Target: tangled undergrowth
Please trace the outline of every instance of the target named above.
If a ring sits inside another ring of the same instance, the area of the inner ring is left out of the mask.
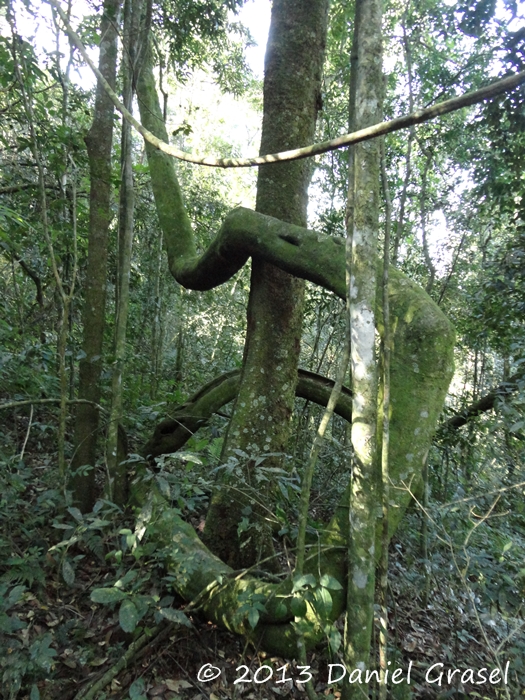
[[[102,700],[106,698],[177,700],[304,697],[304,672],[294,662],[270,657],[199,617],[198,607],[186,606],[170,593],[170,579],[163,568],[163,554],[140,528],[135,519],[101,498],[92,513],[84,515],[68,504],[50,453],[53,438],[33,424],[32,436],[15,458],[3,458],[0,473],[1,510],[0,565],[0,696],[6,700]],[[525,639],[523,621],[525,536],[522,524],[503,518],[486,518],[470,536],[469,509],[458,501],[447,507],[437,506],[429,512],[429,553],[425,560],[420,553],[420,512],[410,513],[390,550],[390,637],[392,668],[411,669],[411,698],[521,698],[525,675]],[[175,502],[197,527],[202,520],[206,504],[206,482],[197,462],[188,462],[178,473],[165,472],[162,478],[178,483]],[[455,673],[451,684],[425,683],[425,673],[431,665],[441,662],[446,669],[508,668],[508,685],[474,685]],[[310,671],[318,695],[332,700],[340,696],[340,684],[330,682],[339,675],[340,653],[333,653],[327,645],[309,656]]]

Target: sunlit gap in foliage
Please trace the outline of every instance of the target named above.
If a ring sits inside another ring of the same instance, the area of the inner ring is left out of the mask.
[[[271,4],[269,0],[265,2],[256,2],[253,0],[248,0],[237,16],[237,19],[245,25],[249,30],[255,44],[246,48],[246,56],[248,64],[253,72],[258,78],[262,79],[264,71],[264,59],[270,23]]]
[[[57,31],[53,22],[51,6],[45,2],[36,2],[32,3],[33,11],[29,11],[23,2],[16,0],[13,3],[17,29],[22,38],[32,44],[35,48],[37,55],[44,64],[49,65],[54,61],[54,52],[58,51],[61,55],[61,67],[64,72],[69,59],[69,41],[60,26],[57,39]],[[75,61],[70,77],[72,82],[88,91],[95,87],[96,79],[89,67]],[[94,14],[93,9],[86,0],[75,0],[71,10],[71,22],[76,25],[87,17]],[[90,57],[96,62],[98,55],[98,46],[91,47],[87,44],[86,48]],[[3,25],[0,17],[0,33],[9,32],[7,24]]]

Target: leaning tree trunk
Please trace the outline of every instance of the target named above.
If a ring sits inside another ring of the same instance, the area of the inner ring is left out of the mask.
[[[206,522],[205,541],[221,559],[236,568],[250,565],[259,559],[271,557],[273,551],[267,515],[257,503],[268,502],[269,493],[258,473],[255,460],[269,453],[276,456],[267,457],[260,465],[263,469],[281,467],[289,438],[297,375],[303,312],[304,281],[296,278],[256,256],[252,259],[252,269],[247,329],[241,384],[222,454],[222,462],[240,461],[242,479],[236,473],[234,485],[224,481],[212,499]],[[313,141],[317,113],[320,105],[321,76],[326,38],[328,0],[274,0],[265,63],[264,102],[261,154],[298,147]],[[296,161],[287,164],[261,166],[258,179],[256,210],[293,224],[306,227],[308,191],[313,166],[307,161]],[[248,509],[252,509],[248,530],[240,537],[238,527]],[[239,459],[237,450],[242,450],[246,457]]]
[[[93,124],[86,137],[90,170],[90,205],[87,264],[84,287],[84,303],[82,315],[83,329],[82,349],[84,356],[80,362],[78,398],[87,402],[77,406],[74,441],[75,451],[72,462],[73,476],[70,482],[74,500],[83,512],[91,510],[95,501],[95,477],[93,469],[96,459],[96,450],[99,426],[99,414],[96,405],[100,403],[101,391],[102,350],[105,321],[105,312],[107,273],[108,232],[111,215],[110,205],[111,189],[111,159],[114,109],[112,101],[99,80],[97,87]],[[119,0],[105,0],[101,22],[101,33],[99,69],[110,85],[114,87],[116,74]],[[91,465],[91,471],[78,471],[82,466]]]

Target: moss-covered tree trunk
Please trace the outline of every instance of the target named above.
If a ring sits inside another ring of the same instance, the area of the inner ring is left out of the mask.
[[[111,162],[114,110],[112,101],[99,81],[97,88],[93,123],[86,137],[90,171],[90,202],[87,264],[84,287],[84,304],[82,314],[83,334],[82,349],[84,357],[80,362],[78,397],[91,403],[81,403],[77,405],[74,440],[75,449],[72,465],[74,475],[69,484],[76,504],[84,512],[91,510],[95,501],[95,477],[93,469],[96,459],[96,450],[99,428],[99,414],[95,404],[100,404],[103,337],[104,333],[107,274],[108,232],[111,217],[110,200],[112,187],[111,180]],[[101,36],[99,66],[101,73],[113,88],[116,75],[119,0],[105,0],[100,30]],[[92,470],[81,472],[78,468],[89,464]]]
[[[350,148],[347,235],[348,255],[348,304],[350,317],[353,408],[351,436],[353,450],[349,513],[347,607],[344,650],[345,662],[350,669],[363,668],[369,664],[371,636],[374,612],[374,592],[376,559],[375,546],[377,517],[380,512],[380,475],[377,438],[378,371],[376,357],[376,284],[380,180],[380,140],[376,139]],[[355,13],[350,94],[350,131],[360,129],[382,121],[382,0],[357,0]],[[356,684],[346,684],[342,696],[347,699],[361,697],[364,689]]]
[[[228,477],[214,496],[206,519],[205,540],[221,559],[236,568],[249,565],[272,554],[270,531],[261,501],[268,503],[268,482],[260,480],[255,460],[263,454],[273,453],[259,465],[263,468],[281,466],[287,449],[296,384],[303,311],[304,282],[258,257],[253,257],[247,329],[241,384],[223,451],[223,461],[238,460],[242,476]],[[313,141],[317,113],[320,104],[321,76],[326,38],[328,0],[274,0],[265,64],[264,97],[261,154],[298,147]],[[256,211],[293,224],[306,226],[308,191],[312,165],[307,161],[296,161],[287,164],[261,166],[258,177]],[[238,534],[238,525],[248,513],[249,527],[244,533]],[[238,457],[240,449],[247,457]]]
[[[215,239],[202,255],[196,255],[193,236],[173,162],[168,156],[147,144],[148,160],[157,210],[165,239],[170,270],[180,284],[195,290],[211,289],[225,282],[242,267],[250,256],[264,260],[287,272],[320,285],[344,299],[347,295],[345,248],[343,241],[250,210],[239,208],[229,213]],[[389,292],[392,329],[390,474],[394,487],[391,492],[389,516],[389,534],[394,532],[411,498],[410,490],[420,487],[422,469],[452,373],[453,329],[441,311],[423,290],[394,269],[390,269]],[[158,544],[167,547],[167,566],[173,577],[173,587],[185,600],[194,600],[198,595],[201,609],[210,619],[232,630],[252,637],[260,647],[282,655],[294,656],[297,650],[297,631],[290,606],[291,580],[276,585],[234,575],[233,569],[213,555],[187,523],[154,492],[151,496],[154,504],[147,504],[143,516],[155,520],[154,533]],[[351,487],[350,483],[331,521],[320,536],[320,548],[305,561],[305,570],[317,576],[326,573],[340,581],[344,589],[332,592],[333,605],[325,621],[309,606],[304,620],[304,642],[311,647],[325,637],[325,622],[336,619],[344,608],[346,597],[346,552],[348,536],[348,509]],[[166,141],[167,137],[150,64],[146,59],[138,85],[139,105],[144,126]],[[238,595],[251,592],[263,596],[267,608],[253,632],[238,610]],[[206,417],[222,398],[210,387],[190,401],[189,415],[177,414],[178,419],[193,420]],[[137,485],[136,497],[140,502],[147,498],[151,482]],[[377,309],[377,326],[382,334],[381,308]],[[355,612],[355,602],[349,598],[348,603]]]

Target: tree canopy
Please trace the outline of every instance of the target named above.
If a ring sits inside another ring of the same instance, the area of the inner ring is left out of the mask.
[[[523,525],[523,270],[525,70],[522,9],[517,3],[404,3],[273,0],[263,81],[254,76],[244,52],[253,39],[243,20],[243,1],[106,0],[97,7],[34,2],[0,8],[0,285],[0,406],[3,421],[1,447],[0,671],[5,698],[194,697],[234,697],[242,669],[263,698],[305,692],[314,697],[475,697],[515,697],[523,685],[524,530]],[[163,639],[190,639],[171,653],[180,672],[162,658]],[[445,661],[458,672],[439,683],[426,670]],[[92,90],[80,77],[87,65],[97,78]]]

